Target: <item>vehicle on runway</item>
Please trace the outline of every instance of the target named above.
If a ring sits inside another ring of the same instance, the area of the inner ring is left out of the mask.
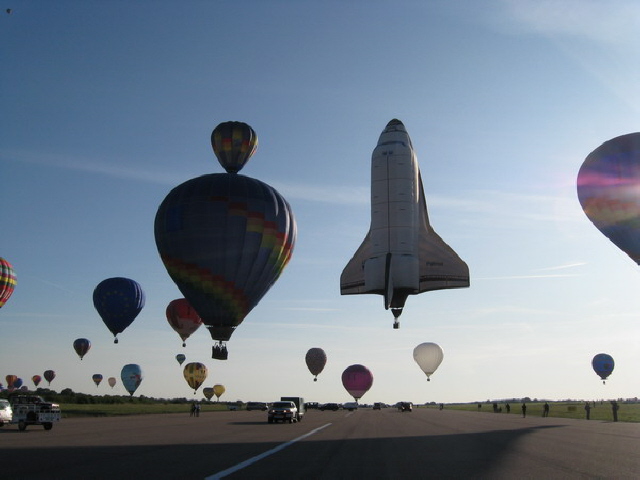
[[[413,404],[410,402],[398,402],[397,407],[400,412],[406,412],[404,411],[412,412]]]
[[[324,411],[325,410],[330,410],[335,411],[339,410],[340,406],[336,403],[326,403],[321,405],[320,405],[319,409]]]
[[[12,412],[12,408],[10,404],[7,400],[0,399],[0,427],[5,425],[11,423],[13,414]]]
[[[51,430],[54,422],[61,421],[61,413],[59,405],[45,401],[42,397],[35,395],[13,395],[8,398],[13,412],[12,423],[17,423],[19,430],[24,431],[28,425],[42,425],[45,430]]]
[[[358,408],[358,403],[356,402],[347,402],[343,404],[343,409],[351,411],[357,410]]]
[[[255,410],[267,411],[268,409],[267,403],[263,402],[248,402],[246,406],[246,410],[248,411]]]
[[[380,410],[382,408],[382,404],[379,402],[375,402],[373,405],[373,410]]]
[[[301,422],[306,411],[305,406],[304,398],[300,397],[281,397],[280,401],[290,401],[295,404],[297,411],[296,421]]]
[[[268,423],[273,423],[279,421],[292,423],[298,421],[298,411],[296,405],[293,401],[278,401],[273,403],[268,411]]]

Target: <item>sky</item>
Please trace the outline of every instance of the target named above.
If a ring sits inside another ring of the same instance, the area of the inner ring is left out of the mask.
[[[375,380],[361,402],[467,402],[506,398],[597,399],[638,397],[640,352],[640,276],[637,265],[589,223],[576,197],[576,175],[585,157],[607,139],[637,131],[640,108],[640,46],[637,35],[640,6],[635,0],[327,1],[57,1],[2,0],[0,22],[0,256],[12,262],[19,281],[13,295],[0,311],[0,379],[15,373],[31,386],[30,378],[52,368],[56,373],[51,389],[101,394],[124,394],[119,371],[127,362],[141,365],[145,378],[134,395],[198,398],[186,383],[174,355],[207,365],[210,374],[203,386],[226,385],[221,400],[270,401],[292,395],[319,402],[352,401],[340,380],[347,366],[360,363],[370,368]],[[212,129],[228,120],[247,122],[258,133],[259,147],[241,173],[272,185],[288,200],[297,220],[298,236],[291,261],[276,283],[232,335],[228,361],[212,360],[210,334],[202,327],[189,338],[185,349],[165,318],[166,304],[182,296],[162,265],[155,245],[153,223],[158,206],[173,187],[202,174],[222,172],[209,144]],[[470,267],[471,287],[409,296],[398,331],[378,295],[340,296],[339,275],[369,230],[371,153],[385,125],[395,117],[405,123],[419,160],[432,227]],[[120,276],[137,280],[146,294],[146,306],[116,344],[92,305],[93,290],[102,279]],[[444,360],[429,382],[412,358],[413,347],[431,341],[443,347]],[[598,353],[612,354],[617,364],[605,386],[593,371],[590,360]],[[315,383],[303,360],[311,347],[323,347],[329,359]],[[81,361],[71,347],[74,339],[90,338],[92,348]],[[90,377],[97,373],[118,378],[117,387],[95,386]]]

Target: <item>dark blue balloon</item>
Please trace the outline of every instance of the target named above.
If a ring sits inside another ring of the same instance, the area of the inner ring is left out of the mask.
[[[614,361],[612,357],[608,354],[600,353],[595,356],[592,360],[592,366],[594,370],[600,377],[604,381],[611,374],[614,368]]]
[[[94,305],[106,326],[115,336],[120,333],[132,323],[144,306],[145,302],[144,292],[139,284],[133,280],[126,278],[116,277],[104,280],[98,284],[93,293],[93,299]],[[118,342],[117,337],[113,343]]]

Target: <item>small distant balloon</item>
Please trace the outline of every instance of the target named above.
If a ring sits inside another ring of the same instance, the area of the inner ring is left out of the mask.
[[[51,382],[52,382],[56,375],[54,370],[46,370],[43,374],[43,375],[46,381],[47,380],[49,386]]]
[[[117,334],[120,333],[132,323],[144,306],[145,302],[145,296],[140,284],[133,280],[121,277],[115,277],[104,280],[98,284],[94,291],[93,296],[94,306],[98,312],[106,326],[114,334],[114,343],[118,343]]]
[[[426,374],[428,382],[430,380],[430,376],[437,370],[443,359],[443,352],[440,346],[431,342],[425,342],[415,347],[413,353],[414,359],[423,372]]]
[[[115,384],[116,386],[117,381],[115,377],[109,377],[108,379],[108,383],[111,388],[114,388]]]
[[[11,375],[6,375],[5,379],[7,384],[7,389],[11,390],[12,389],[14,388],[15,381],[19,378],[15,375],[13,375],[9,374]]]
[[[167,307],[166,312],[166,316],[169,324],[178,334],[183,341],[182,347],[185,347],[187,338],[197,330],[202,325],[202,321],[198,314],[185,298],[172,300]]]
[[[203,389],[203,393],[209,402],[214,394],[214,391],[212,387],[206,387],[204,388]]]
[[[326,354],[322,348],[315,347],[308,350],[305,356],[305,361],[309,370],[314,377],[314,381],[317,381],[317,377],[323,370],[325,366],[327,359]]]
[[[580,168],[577,179],[577,192],[580,203],[589,220],[613,243],[638,264],[640,264],[640,133],[633,133],[613,138],[605,142],[588,155]]]
[[[203,384],[207,377],[208,373],[207,367],[203,364],[199,362],[192,362],[185,365],[183,372],[184,377],[190,387],[194,389],[194,395],[198,388]]]
[[[592,362],[592,367],[596,374],[602,379],[604,384],[609,375],[613,372],[615,363],[613,358],[609,355],[604,353],[599,353],[593,357]]]
[[[32,382],[34,383],[35,387],[38,387],[39,383],[41,382],[42,378],[40,375],[36,375],[32,376]]]
[[[121,378],[123,385],[127,392],[132,396],[137,389],[140,385],[143,379],[142,371],[140,366],[136,364],[127,364],[122,368],[121,373]]]
[[[18,378],[13,381],[13,386],[15,389],[19,389],[23,384],[23,382],[22,378]]]
[[[214,129],[211,135],[211,142],[213,150],[223,168],[229,173],[236,173],[241,170],[256,150],[258,145],[258,139],[256,134],[252,127],[245,123],[241,122],[230,121],[221,123]]]
[[[84,338],[77,338],[73,343],[73,348],[80,358],[82,360],[91,347],[91,343],[88,339]]]
[[[373,376],[367,367],[359,364],[355,364],[348,367],[342,374],[342,382],[344,387],[351,396],[357,401],[370,389],[373,383]]]
[[[181,366],[186,359],[186,355],[184,354],[177,354],[175,358]]]
[[[97,388],[101,382],[103,379],[103,375],[99,374],[94,374],[92,377],[92,379],[96,385]]]
[[[0,258],[0,308],[4,305],[11,296],[17,283],[17,278],[12,266],[8,261],[1,257]]]
[[[224,394],[226,390],[223,384],[217,384],[212,388],[219,402],[220,396]]]

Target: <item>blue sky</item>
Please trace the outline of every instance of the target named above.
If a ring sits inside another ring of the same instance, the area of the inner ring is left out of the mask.
[[[350,399],[340,382],[341,371],[353,363],[365,364],[374,374],[374,385],[361,401],[466,401],[525,396],[554,399],[635,397],[639,390],[640,334],[637,266],[595,229],[580,209],[575,187],[576,173],[587,154],[612,137],[638,130],[640,64],[636,24],[640,7],[635,1],[377,1],[357,2],[269,1],[38,2],[15,0],[1,5],[14,13],[0,17],[0,172],[2,205],[0,255],[13,263],[19,279],[15,294],[0,311],[0,377],[14,373],[25,380],[50,368],[58,372],[51,388],[103,393],[112,392],[104,383],[96,390],[90,375],[116,376],[125,363],[140,363],[146,377],[136,393],[157,397],[193,396],[174,357],[178,352],[209,367],[206,385],[225,384],[225,399],[270,401],[284,395],[301,395],[310,400],[344,402]],[[222,171],[211,150],[208,136],[218,123],[230,120],[246,121],[258,132],[259,148],[242,172],[275,186],[290,202],[298,223],[298,240],[288,269],[232,336],[228,362],[211,360],[209,333],[201,327],[182,348],[178,335],[169,328],[164,311],[170,300],[181,296],[159,260],[152,232],[156,209],[171,188],[198,175]],[[392,117],[403,120],[418,154],[432,226],[470,266],[471,288],[410,296],[397,331],[379,296],[339,296],[339,275],[369,228],[370,155],[383,128]],[[146,292],[146,307],[116,345],[92,305],[92,291],[101,280],[115,275],[136,279]],[[429,340],[444,348],[444,361],[429,383],[412,359],[413,347]],[[603,351],[616,359],[615,371],[604,387],[590,367],[591,357]],[[310,347],[322,347],[329,357],[325,370],[314,383],[303,361]],[[90,338],[93,347],[81,362],[71,347],[76,337]]]

